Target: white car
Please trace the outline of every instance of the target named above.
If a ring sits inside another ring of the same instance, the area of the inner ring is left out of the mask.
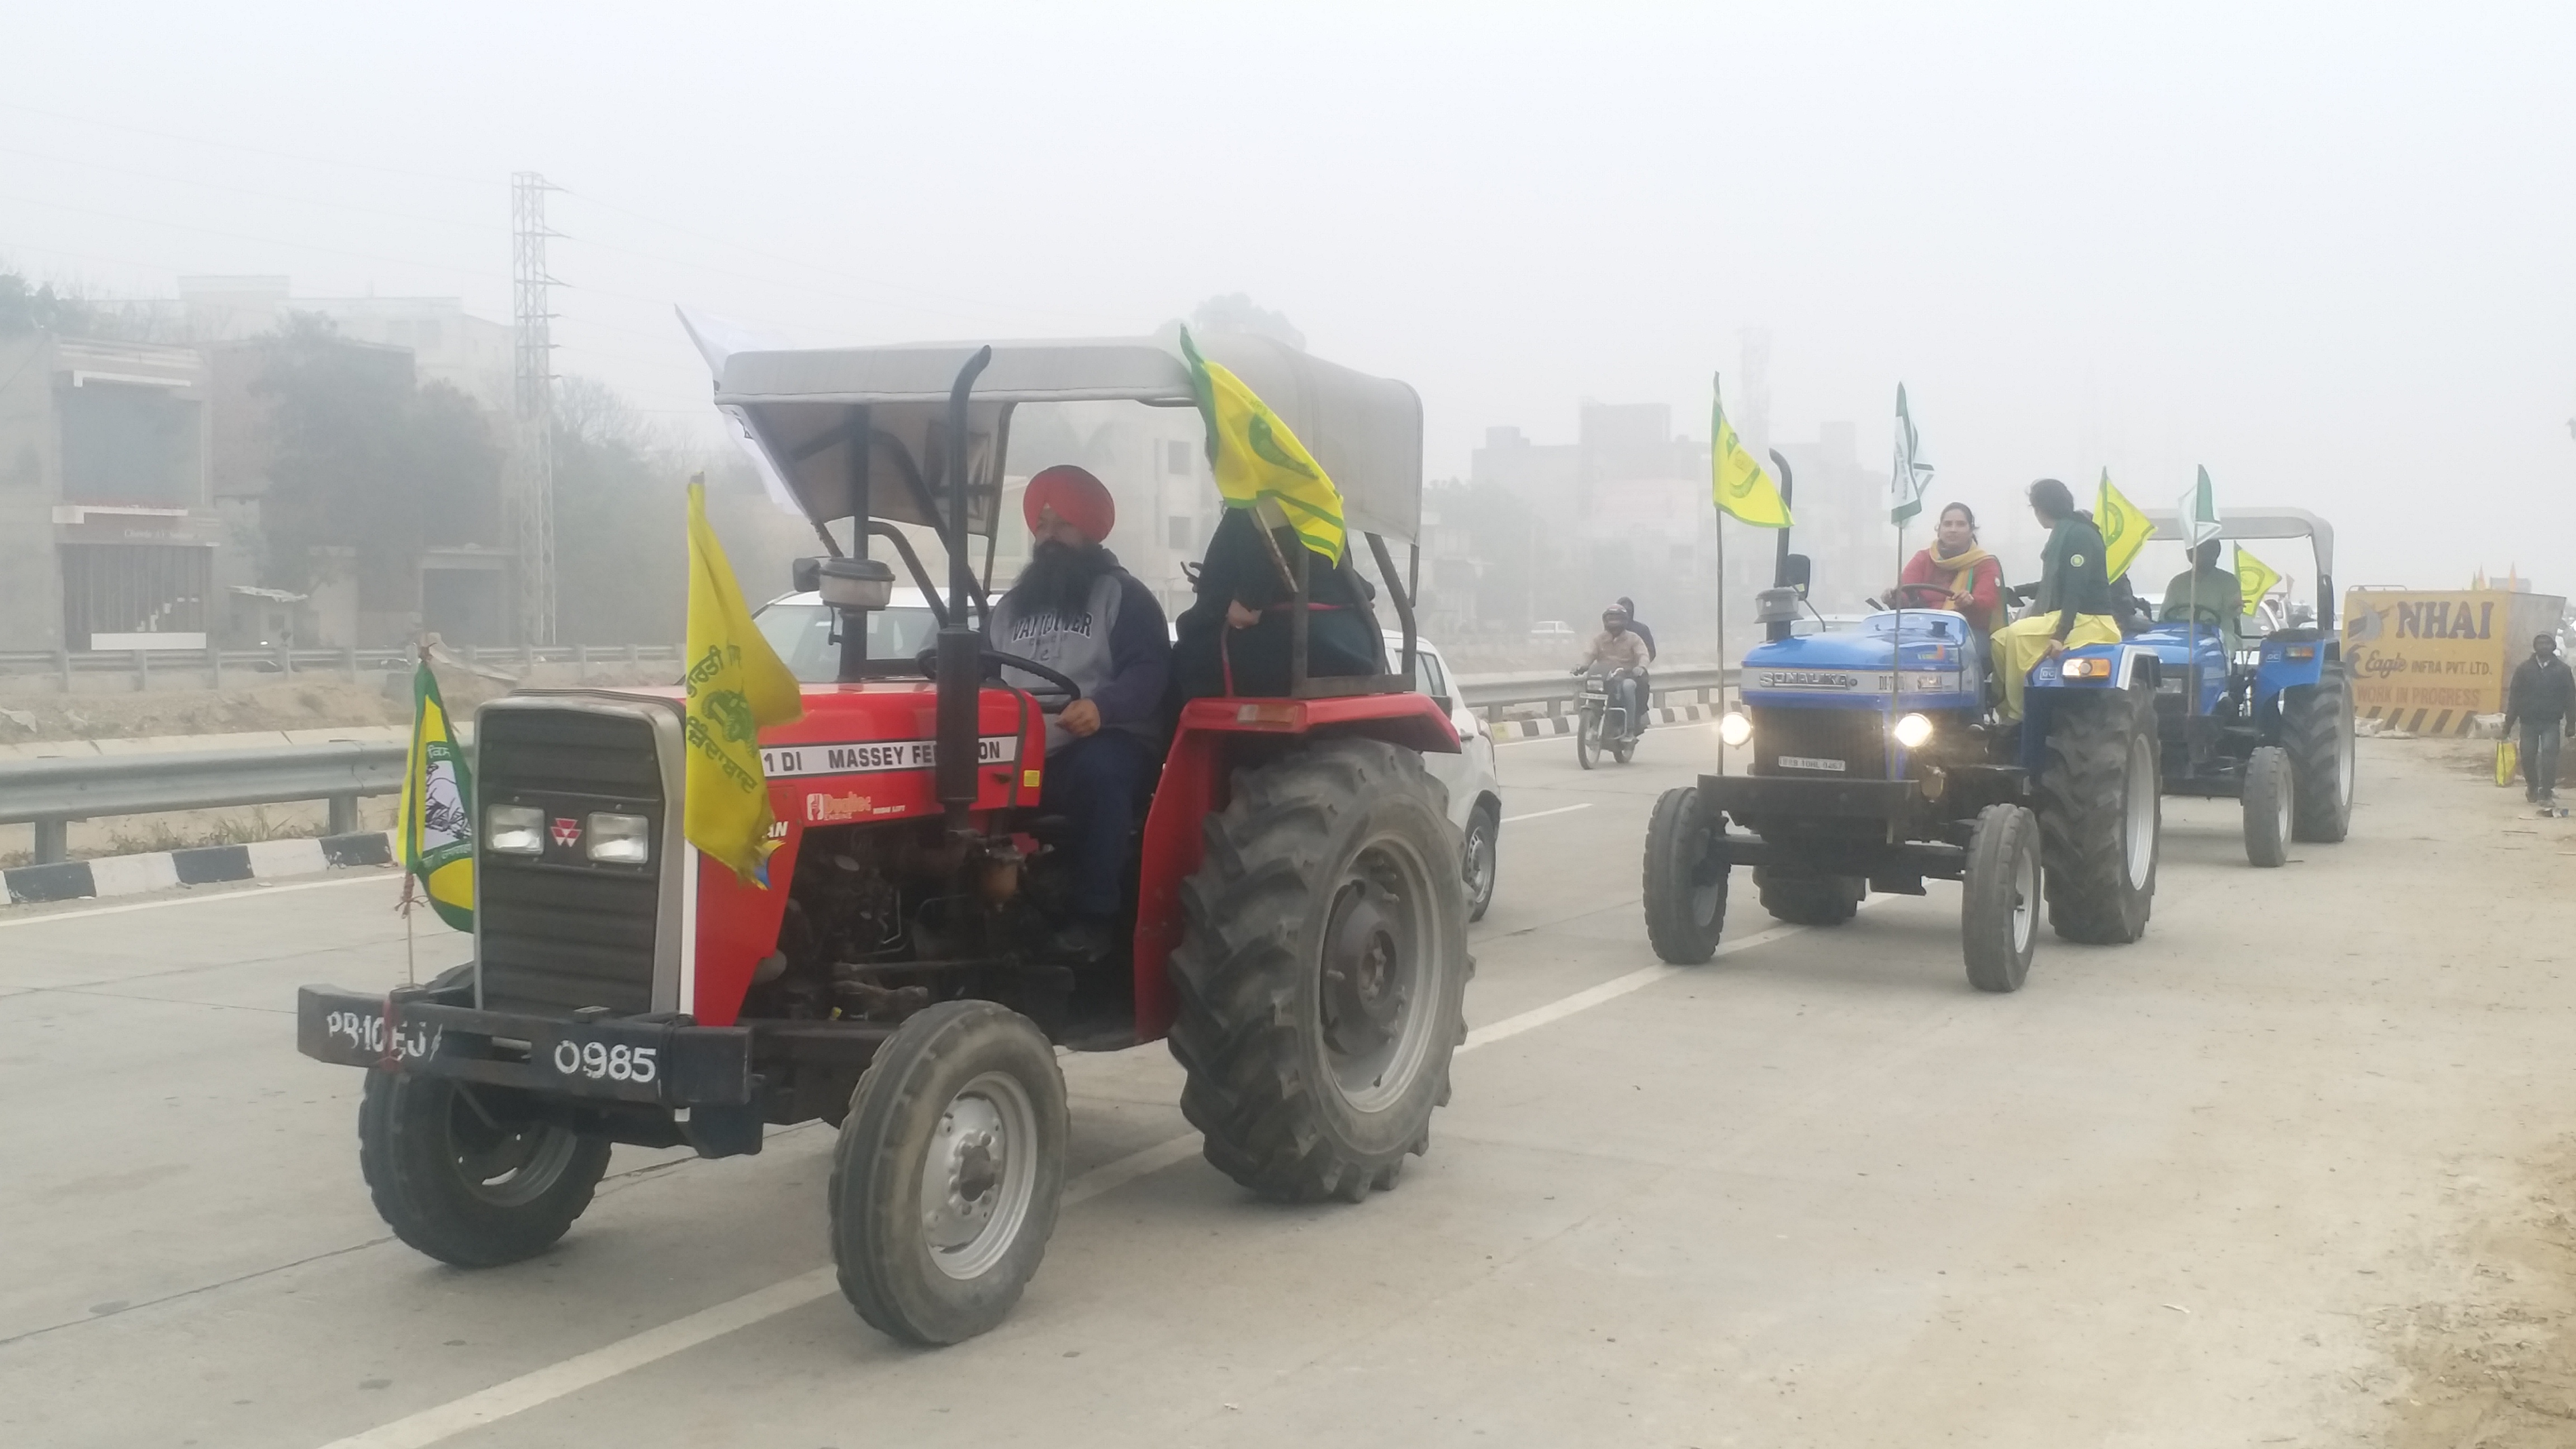
[[[1418,640],[1417,690],[1443,703],[1462,741],[1460,754],[1427,754],[1425,765],[1448,791],[1450,815],[1464,837],[1463,876],[1467,887],[1470,921],[1481,919],[1492,901],[1497,873],[1501,801],[1496,747],[1482,720],[1458,698],[1446,662],[1434,645]],[[838,677],[839,649],[832,641],[833,613],[814,592],[783,594],[757,610],[755,623],[799,681],[827,684]],[[897,587],[887,608],[868,613],[870,657],[880,659],[911,659],[933,643],[937,619],[917,588]],[[1402,636],[1385,635],[1390,665],[1401,657]]]
[[[1465,844],[1463,870],[1471,921],[1482,919],[1491,903],[1497,878],[1501,788],[1495,744],[1483,722],[1458,695],[1446,662],[1435,645],[1417,638],[1417,689],[1444,705],[1461,740],[1459,754],[1434,753],[1424,756],[1427,769],[1448,790],[1450,817],[1460,828]],[[1401,660],[1402,635],[1388,632],[1384,639],[1390,667]]]

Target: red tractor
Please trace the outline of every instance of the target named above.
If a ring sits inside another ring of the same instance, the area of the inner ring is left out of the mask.
[[[1164,1037],[1188,1076],[1181,1104],[1214,1165],[1265,1198],[1358,1200],[1393,1183],[1445,1098],[1469,969],[1460,840],[1421,754],[1460,748],[1450,720],[1413,686],[1421,412],[1413,391],[1253,338],[1210,338],[1206,349],[1267,399],[1334,478],[1402,627],[1402,654],[1374,677],[1307,677],[1306,551],[1281,527],[1273,557],[1297,591],[1288,695],[1194,700],[1183,709],[1133,853],[1132,951],[1086,966],[1052,947],[1066,863],[1043,810],[1044,715],[1072,702],[1070,681],[1017,689],[999,671],[1049,672],[991,649],[980,632],[1014,410],[1075,401],[1191,407],[1191,376],[1168,348],[1148,340],[737,353],[721,363],[716,395],[814,523],[830,554],[803,567],[840,622],[838,682],[805,687],[803,719],[760,737],[779,840],[764,889],[708,864],[683,840],[683,694],[677,689],[523,690],[478,712],[475,959],[426,985],[381,995],[310,986],[299,992],[298,1049],[318,1060],[368,1069],[360,1120],[360,1164],[376,1207],[405,1243],[460,1267],[506,1264],[544,1251],[585,1211],[615,1142],[729,1156],[760,1151],[765,1128],[821,1118],[839,1130],[829,1189],[832,1246],[845,1296],[878,1329],[913,1344],[952,1344],[998,1324],[1041,1262],[1066,1181],[1067,1099],[1054,1048],[1111,1050]],[[896,581],[871,539],[902,560],[939,619],[930,649],[876,658],[869,621]],[[947,587],[937,589],[895,522],[930,528],[946,546]],[[1399,574],[1386,538],[1416,547]]]

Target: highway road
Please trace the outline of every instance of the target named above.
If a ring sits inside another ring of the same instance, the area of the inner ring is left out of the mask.
[[[2434,741],[2366,742],[2355,838],[2266,873],[2245,866],[2232,802],[2168,801],[2163,880],[2149,937],[2129,949],[2043,944],[2027,990],[2001,999],[1971,992],[1959,967],[1955,886],[1876,902],[1839,930],[1775,928],[1738,880],[1724,955],[1704,968],[1658,967],[1638,916],[1639,841],[1653,796],[1710,762],[1706,729],[1654,732],[1634,766],[1579,773],[1565,739],[1506,746],[1502,891],[1477,936],[1470,1041],[1428,1157],[1367,1204],[1288,1209],[1254,1202],[1197,1157],[1164,1048],[1072,1060],[1075,1198],[1018,1313],[997,1333],[943,1352],[900,1350],[862,1325],[829,1286],[822,1191],[831,1133],[815,1125],[774,1135],[761,1156],[713,1163],[624,1149],[590,1213],[542,1260],[478,1274],[444,1269],[388,1239],[355,1166],[356,1075],[294,1054],[291,1007],[299,983],[382,987],[405,970],[392,875],[0,912],[0,1443],[15,1446],[765,1445],[1912,1445],[2563,1444],[2571,1421],[2569,1212],[2576,1211],[2576,905],[2567,889],[2576,822],[2528,820]],[[463,958],[463,938],[429,929],[417,943],[421,975]]]

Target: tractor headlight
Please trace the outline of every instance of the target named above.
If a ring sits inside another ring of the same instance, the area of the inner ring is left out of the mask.
[[[543,853],[546,825],[542,809],[531,806],[496,804],[486,807],[484,848],[497,853],[534,856]]]
[[[2068,680],[2089,679],[2109,680],[2113,673],[2113,661],[2107,658],[2065,658],[2061,667],[2061,677]]]
[[[587,857],[594,862],[642,864],[650,860],[650,820],[642,815],[601,812],[587,816],[585,833]]]
[[[1717,726],[1718,735],[1725,745],[1741,747],[1753,737],[1753,726],[1748,716],[1738,711],[1730,711],[1721,718]]]
[[[1934,730],[1932,720],[1920,713],[1909,713],[1896,720],[1892,730],[1893,736],[1899,744],[1908,749],[1920,748],[1932,735]]]

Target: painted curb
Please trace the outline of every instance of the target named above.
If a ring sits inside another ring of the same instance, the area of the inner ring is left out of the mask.
[[[274,840],[236,845],[220,845],[0,870],[8,904],[49,902],[140,893],[177,886],[316,874],[329,869],[394,864],[389,833],[379,831],[318,838]]]

